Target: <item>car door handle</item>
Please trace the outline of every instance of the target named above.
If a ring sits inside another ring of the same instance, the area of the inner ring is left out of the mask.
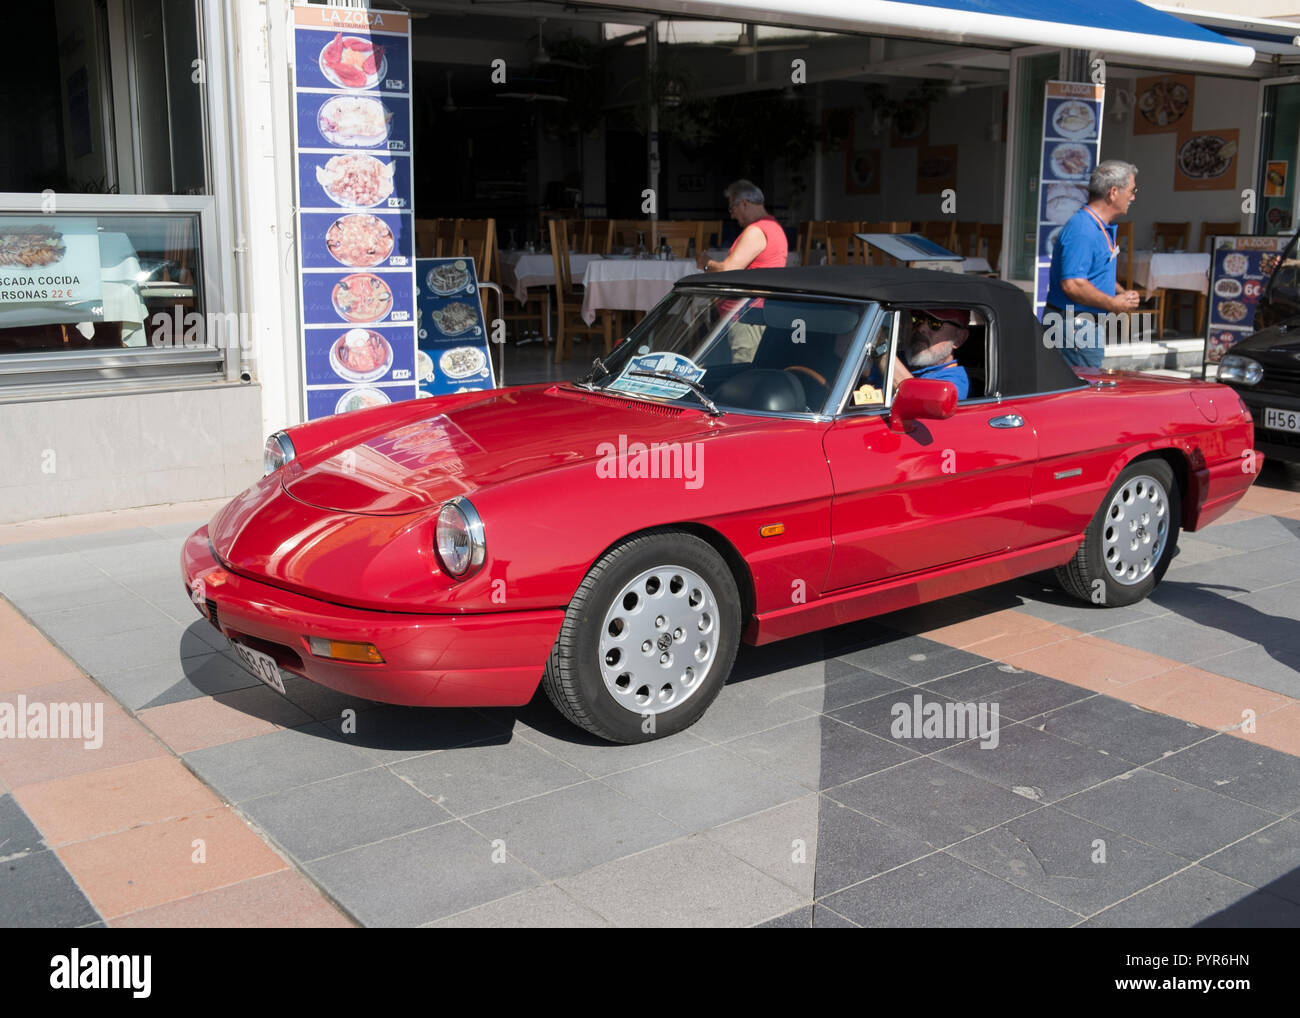
[[[988,424],[993,427],[1005,429],[1022,427],[1025,423],[1023,418],[1017,414],[1002,415],[989,419]]]

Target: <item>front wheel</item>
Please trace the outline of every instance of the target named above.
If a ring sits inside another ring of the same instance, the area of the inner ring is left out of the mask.
[[[654,532],[626,540],[598,560],[580,585],[568,609],[542,681],[548,697],[569,720],[602,738],[621,743],[643,742],[678,732],[696,722],[719,692],[731,670],[739,643],[740,621],[739,594],[730,569],[714,549],[698,537],[678,532]]]
[[[1144,459],[1126,466],[1106,496],[1086,531],[1085,538],[1072,561],[1056,570],[1057,580],[1066,591],[1090,603],[1112,606],[1130,605],[1146,598],[1163,577],[1176,548],[1180,527],[1180,494],[1172,468],[1161,459]]]

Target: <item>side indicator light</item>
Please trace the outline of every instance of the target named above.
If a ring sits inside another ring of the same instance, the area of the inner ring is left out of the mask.
[[[760,536],[765,537],[779,536],[785,532],[784,524],[777,523],[764,526],[760,528]]]
[[[319,657],[363,663],[385,663],[376,646],[370,643],[331,640],[318,637],[309,637],[307,643],[312,654]]]

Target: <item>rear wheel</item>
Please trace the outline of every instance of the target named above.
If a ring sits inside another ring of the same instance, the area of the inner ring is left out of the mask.
[[[1161,459],[1143,459],[1126,467],[1106,496],[1086,531],[1085,539],[1072,560],[1055,571],[1057,580],[1066,591],[1090,603],[1112,606],[1130,605],[1147,597],[1162,578],[1174,554],[1180,527],[1180,494],[1172,468]]]
[[[731,670],[739,642],[740,615],[738,590],[729,568],[714,549],[696,536],[675,532],[654,532],[626,540],[599,560],[584,579],[570,604],[546,669],[542,687],[556,707],[574,723],[603,738],[620,743],[644,742],[680,731],[697,721],[719,692]]]

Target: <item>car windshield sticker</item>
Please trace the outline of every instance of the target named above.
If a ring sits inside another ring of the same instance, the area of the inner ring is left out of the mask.
[[[656,397],[677,399],[691,391],[689,386],[675,383],[666,379],[638,377],[634,372],[667,372],[697,383],[703,378],[705,371],[685,356],[670,351],[634,357],[628,364],[618,378],[608,385],[608,389]]]

